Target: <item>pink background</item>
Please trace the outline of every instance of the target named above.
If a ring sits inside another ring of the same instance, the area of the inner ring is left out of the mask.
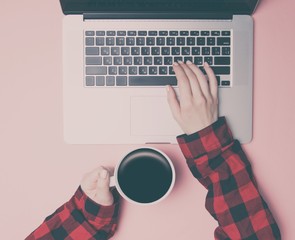
[[[62,21],[63,17],[58,0],[35,0],[19,1],[1,0],[0,27],[0,148],[0,186],[1,192],[0,201],[1,215],[0,213],[1,239],[10,240],[23,239],[42,222],[45,217],[70,198],[78,186],[83,174],[100,164],[114,166],[117,160],[128,151],[139,146],[121,145],[68,145],[63,142],[62,109]],[[295,86],[294,66],[295,42],[294,26],[295,20],[294,14],[295,6],[294,0],[262,0],[254,16],[255,23],[254,128],[254,140],[244,148],[251,162],[261,190],[280,226],[284,240],[295,240],[294,174],[295,162],[293,150],[295,141],[295,102],[293,90]],[[156,206],[142,207],[134,206],[125,202],[122,205],[122,211],[119,228],[114,238],[122,240],[179,239],[213,239],[213,232],[217,224],[205,210],[204,203],[206,192],[192,177],[184,162],[184,159],[177,145],[159,145],[154,146],[166,152],[172,159],[176,167],[177,177],[176,186],[169,198]]]

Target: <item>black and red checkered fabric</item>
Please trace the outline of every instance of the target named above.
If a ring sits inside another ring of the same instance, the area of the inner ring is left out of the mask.
[[[250,163],[242,150],[239,142],[233,139],[231,132],[227,125],[224,116],[212,125],[196,133],[189,135],[182,135],[177,137],[179,145],[187,161],[187,163],[192,173],[208,191],[205,205],[210,214],[217,220],[219,225],[214,232],[215,239],[222,240],[232,239],[233,240],[277,240],[281,239],[279,228],[270,211],[266,203],[259,192],[256,182],[254,178]]]
[[[119,203],[119,197],[116,191],[112,191],[115,198],[114,204],[110,206],[102,206],[92,201],[82,190],[80,186],[73,197],[66,203],[55,211],[52,215],[48,216],[42,224],[25,239],[28,240],[65,240],[63,239],[72,240],[106,240],[113,236],[117,226]]]

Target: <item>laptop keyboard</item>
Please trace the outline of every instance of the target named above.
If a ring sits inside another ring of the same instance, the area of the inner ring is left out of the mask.
[[[218,30],[214,31],[197,30],[193,31],[97,31],[88,30],[84,32],[85,42],[85,77],[84,86],[88,87],[137,86],[163,86],[168,85],[177,86],[177,81],[172,66],[173,62],[181,61],[185,62],[189,60],[199,66],[201,70],[205,73],[203,66],[204,62],[209,62],[215,73],[220,87],[231,87],[231,31],[222,31]]]

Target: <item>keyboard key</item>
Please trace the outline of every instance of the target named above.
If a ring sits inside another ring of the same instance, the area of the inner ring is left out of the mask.
[[[85,45],[88,46],[94,46],[94,38],[92,37],[86,37],[85,40]]]
[[[147,37],[146,40],[146,45],[151,46],[155,45],[155,37]]]
[[[231,38],[229,37],[218,37],[217,40],[217,45],[230,45],[231,43]]]
[[[209,36],[210,34],[210,32],[208,31],[201,31],[201,36]]]
[[[193,36],[199,36],[199,31],[190,31],[190,35]]]
[[[191,57],[184,57],[184,62],[187,63],[185,62],[189,61],[193,62],[193,58]]]
[[[202,55],[210,55],[210,47],[202,47]]]
[[[115,36],[116,34],[116,32],[114,31],[107,31],[107,36]]]
[[[128,31],[127,34],[129,36],[136,36],[136,31]]]
[[[194,64],[198,65],[200,65],[198,66],[203,65],[203,57],[194,57]]]
[[[159,31],[159,36],[168,36],[168,31]]]
[[[125,66],[120,66],[119,69],[119,75],[127,75],[127,67]]]
[[[111,47],[111,55],[120,55],[120,48],[118,47]]]
[[[222,36],[230,36],[231,35],[231,31],[222,31]]]
[[[101,65],[102,63],[102,57],[86,57],[86,65]]]
[[[132,65],[132,57],[124,57],[124,65]]]
[[[162,65],[163,61],[163,58],[161,57],[154,57],[154,65]]]
[[[220,55],[220,47],[212,47],[212,55]]]
[[[152,55],[160,55],[160,47],[152,47],[151,51],[152,49]]]
[[[188,37],[187,40],[187,45],[190,46],[195,45],[195,38],[193,37]]]
[[[137,67],[133,66],[130,66],[129,69],[129,75],[137,75]]]
[[[86,47],[85,52],[86,50],[86,55],[99,55],[99,48],[97,47]]]
[[[125,45],[125,38],[123,37],[116,37],[116,45],[121,46]]]
[[[112,66],[108,67],[109,76],[110,75],[117,75],[117,67],[113,66]]]
[[[116,79],[116,85],[119,86],[127,86],[127,77],[125,76],[117,76]]]
[[[105,77],[103,76],[96,76],[96,86],[104,86],[105,84]]]
[[[142,47],[141,50],[141,55],[150,55],[150,47]]]
[[[182,55],[190,55],[190,47],[182,47]]]
[[[204,62],[206,62],[210,65],[213,65],[213,57],[209,56],[211,57],[204,57]]]
[[[168,46],[175,45],[175,38],[173,37],[167,37],[167,40],[166,38],[167,42],[166,43]]]
[[[105,31],[96,31],[96,36],[105,36]]]
[[[230,81],[226,80],[225,80],[221,82],[221,85],[224,86],[230,86]]]
[[[217,67],[213,66],[212,68],[215,74],[217,75],[220,74],[218,75],[223,75],[230,74],[230,67],[219,67],[219,66]]]
[[[177,81],[175,76],[156,76],[158,77],[150,76],[130,76],[129,79],[129,85],[132,86],[158,86],[173,85],[177,85]]]
[[[131,47],[131,55],[140,55],[140,48],[138,47]]]
[[[101,55],[109,55],[110,53],[110,48],[108,47],[101,47]]]
[[[197,45],[205,45],[205,38],[203,37],[198,37],[197,40]]]
[[[143,66],[139,67],[139,75],[147,75],[147,67],[146,66]]]
[[[174,62],[183,61],[183,57],[179,56],[180,57],[174,57]]]
[[[211,31],[211,36],[220,36],[220,31]]]
[[[95,32],[93,31],[85,31],[85,36],[94,36],[95,34]]]
[[[177,45],[185,45],[185,37],[177,37]]]
[[[128,47],[122,47],[121,50],[121,55],[129,55],[130,53],[130,48]]]
[[[169,31],[169,36],[178,36],[178,31]]]
[[[122,57],[114,57],[113,59],[114,65],[122,65]]]
[[[169,66],[169,75],[175,75],[175,74],[174,70],[172,66]]]
[[[105,45],[104,38],[105,37],[97,37],[96,40],[96,45],[99,46],[104,46]]]
[[[172,65],[173,63],[172,57],[164,57],[164,65]]]
[[[156,40],[156,44],[159,46],[165,45],[165,38],[163,37],[157,37]]]
[[[172,47],[172,55],[180,55],[180,47]]]
[[[189,36],[189,31],[180,31],[180,35],[183,36]]]
[[[200,47],[192,47],[192,55],[200,55]]]
[[[159,74],[162,75],[167,75],[168,71],[167,67],[165,67],[161,66],[160,68],[159,66]]]
[[[161,51],[162,49],[161,53],[162,51],[162,55],[170,55],[170,47],[162,47]]]
[[[95,80],[94,76],[86,76],[85,83],[86,86],[94,86],[95,84]]]
[[[106,65],[112,65],[112,57],[103,57],[103,64]]]
[[[214,65],[230,65],[230,57],[215,57],[214,60]]]
[[[148,31],[148,36],[157,36],[157,31]]]
[[[157,67],[152,66],[150,67],[149,68],[149,74],[152,75],[156,75],[157,73]]]
[[[115,77],[113,76],[106,76],[106,86],[114,86],[115,84]]]
[[[231,54],[230,47],[222,47],[222,55],[230,55]]]
[[[152,61],[152,57],[144,57],[144,65],[152,65],[153,64]]]
[[[147,31],[138,31],[138,36],[147,36]]]
[[[220,76],[216,76],[218,86],[220,86]]]
[[[207,40],[207,45],[211,46],[214,45],[215,45],[215,38],[213,37],[208,37]]]
[[[126,45],[131,46],[135,45],[135,38],[133,37],[127,37],[126,40]]]
[[[106,75],[107,73],[107,67],[101,66],[103,67],[86,67],[86,74],[89,75]]]
[[[111,46],[115,45],[115,38],[113,37],[106,37],[106,44],[107,46]]]
[[[142,57],[134,57],[134,65],[142,65]]]
[[[145,45],[145,38],[143,37],[136,37],[136,45],[140,45],[139,46]]]
[[[126,36],[126,31],[117,31],[117,36]]]

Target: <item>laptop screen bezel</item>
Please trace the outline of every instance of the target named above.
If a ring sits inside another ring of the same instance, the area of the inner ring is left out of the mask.
[[[147,8],[148,4],[142,8],[139,4],[131,6],[124,5],[115,7],[110,6],[102,6],[98,4],[102,0],[60,0],[60,1],[64,15],[73,14],[96,13],[102,12],[101,13],[109,12],[112,13],[120,13],[124,12],[137,13],[150,13],[154,12],[160,14],[164,12],[167,13],[173,12],[178,13],[199,13],[203,14],[205,13],[218,15],[224,13],[235,15],[233,14],[243,14],[252,15],[259,1],[259,0],[213,0],[209,1],[205,0],[195,0],[196,4],[187,6],[183,5],[179,5],[173,6],[169,8],[166,4],[170,4],[172,0],[162,1],[158,1],[158,3],[151,5],[152,6]],[[148,0],[144,0],[144,1],[148,2]],[[179,2],[184,2],[182,1],[176,1]],[[105,0],[106,2],[109,0]]]

